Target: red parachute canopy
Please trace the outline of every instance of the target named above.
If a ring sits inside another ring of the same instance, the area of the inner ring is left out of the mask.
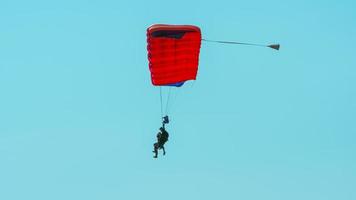
[[[166,85],[171,86],[181,86],[186,80],[195,80],[197,74],[201,40],[201,32],[199,27],[190,25],[172,25],[157,24],[150,26],[147,30],[147,45],[149,65],[151,76],[152,84],[158,86]]]

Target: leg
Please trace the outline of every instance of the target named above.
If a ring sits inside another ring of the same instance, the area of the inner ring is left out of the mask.
[[[154,158],[157,158],[158,152],[158,143],[154,143],[154,151],[153,152],[155,153]]]
[[[163,155],[165,155],[166,154],[164,146],[161,147],[163,151]]]

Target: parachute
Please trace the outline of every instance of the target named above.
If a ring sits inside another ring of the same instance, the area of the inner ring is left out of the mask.
[[[163,126],[168,123],[168,108],[171,92],[171,88],[179,88],[187,81],[192,80],[196,80],[198,69],[200,48],[201,46],[201,41],[226,44],[256,46],[272,48],[279,51],[280,45],[278,44],[264,45],[262,44],[246,43],[230,41],[210,40],[202,39],[200,27],[190,25],[177,25],[155,24],[147,28],[147,44],[149,67],[151,75],[151,81],[154,86],[169,86],[169,92],[167,96],[166,110],[164,114],[162,95],[162,87],[160,87],[161,107],[161,114],[163,121]]]
[[[190,25],[172,25],[157,24],[150,26],[147,30],[147,44],[149,67],[151,74],[151,80],[153,85],[158,86],[170,86],[179,87],[183,85],[185,81],[191,80],[195,80],[197,75],[201,40],[201,32],[199,27]]]

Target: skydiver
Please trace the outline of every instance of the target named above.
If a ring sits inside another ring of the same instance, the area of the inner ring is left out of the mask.
[[[154,148],[153,152],[155,153],[154,158],[157,158],[158,154],[158,150],[161,149],[163,150],[163,154],[164,156],[166,152],[165,151],[164,145],[168,140],[169,135],[167,131],[165,130],[164,126],[159,129],[161,131],[159,132],[158,132],[156,136],[157,137],[157,141],[158,142],[154,143]]]

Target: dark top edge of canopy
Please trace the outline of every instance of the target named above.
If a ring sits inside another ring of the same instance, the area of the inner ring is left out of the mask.
[[[174,38],[178,39],[182,38],[185,34],[185,33],[189,32],[193,32],[194,31],[180,30],[156,30],[158,31],[154,31],[149,34],[153,37],[159,37]]]
[[[152,34],[150,33],[157,31],[175,31],[180,30],[186,32],[186,31],[193,32],[198,32],[200,33],[201,31],[199,27],[192,25],[177,25],[159,24],[154,24],[147,28],[148,33]]]

